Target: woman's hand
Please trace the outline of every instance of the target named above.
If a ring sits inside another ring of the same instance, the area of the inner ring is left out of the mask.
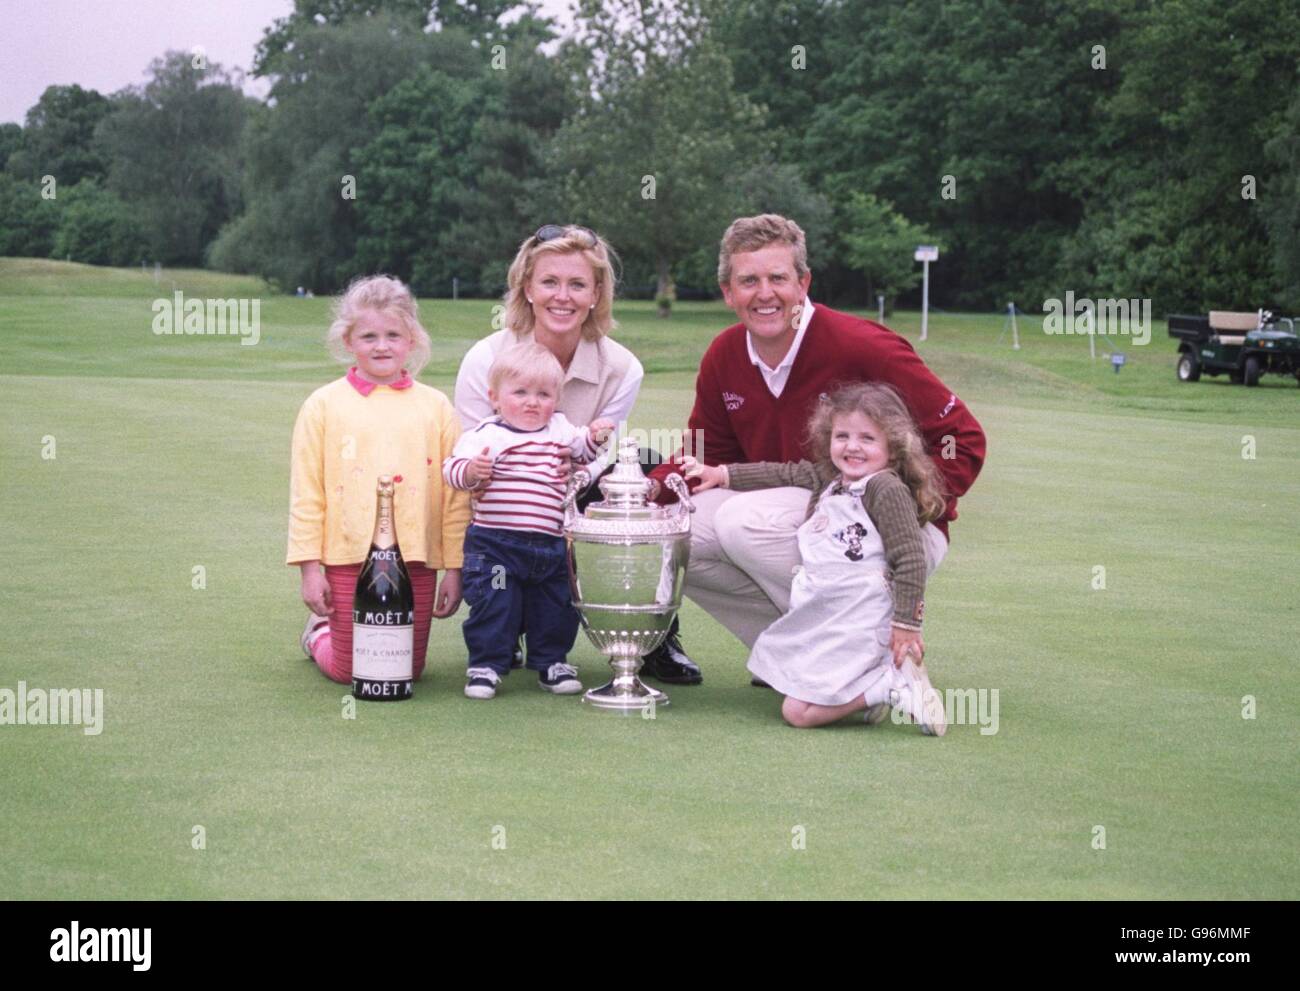
[[[456,612],[462,599],[462,569],[448,569],[444,572],[435,594],[434,607],[432,615],[436,618],[447,618]]]
[[[924,657],[924,645],[920,630],[909,630],[894,626],[891,630],[891,648],[895,667],[900,668],[909,653],[914,656],[918,664],[922,662]]]
[[[313,613],[320,616],[329,616],[332,610],[332,590],[317,560],[301,563],[301,595],[304,602]]]
[[[485,447],[482,452],[471,459],[466,470],[466,479],[473,487],[477,488],[490,481],[493,473],[493,460],[490,454],[490,448]]]
[[[694,491],[698,492],[720,487],[725,489],[729,483],[729,477],[725,466],[708,466],[689,456],[684,456],[681,463],[682,473],[687,479],[698,479],[700,483]]]

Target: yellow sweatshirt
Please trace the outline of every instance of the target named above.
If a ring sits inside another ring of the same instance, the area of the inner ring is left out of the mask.
[[[395,388],[365,382],[352,373],[313,392],[302,406],[295,425],[292,444],[291,495],[287,564],[316,560],[330,566],[362,563],[369,549],[375,518],[377,477],[383,473],[397,476],[394,510],[397,535],[403,558],[437,570],[462,567],[464,535],[470,514],[469,496],[443,483],[441,464],[452,451],[461,431],[459,417],[443,392],[406,378]]]

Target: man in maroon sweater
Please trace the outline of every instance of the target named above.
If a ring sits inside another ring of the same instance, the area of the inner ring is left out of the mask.
[[[957,498],[969,489],[984,462],[985,440],[981,427],[959,398],[928,369],[907,341],[881,325],[812,303],[806,296],[812,278],[807,265],[804,232],[792,220],[769,214],[735,220],[722,239],[718,277],[725,300],[741,321],[716,336],[701,362],[689,425],[690,437],[702,437],[702,451],[689,452],[706,464],[807,460],[803,434],[818,397],[841,383],[883,381],[896,388],[910,408],[951,495],[944,518],[924,528],[928,569],[932,573],[946,553],[949,522],[957,517]],[[761,632],[788,609],[793,567],[800,562],[795,532],[804,519],[809,493],[804,489],[782,488],[740,493],[717,488],[697,495],[685,592],[750,647]],[[661,502],[675,499],[661,484],[681,461],[676,457],[652,471]]]

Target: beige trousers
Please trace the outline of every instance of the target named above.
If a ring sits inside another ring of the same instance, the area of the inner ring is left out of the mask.
[[[796,531],[805,519],[810,493],[804,488],[786,487],[742,492],[716,488],[694,496],[690,557],[684,592],[750,648],[760,633],[788,610],[794,569],[800,562]],[[937,527],[928,523],[923,529],[928,574],[933,574],[947,553],[947,541]]]

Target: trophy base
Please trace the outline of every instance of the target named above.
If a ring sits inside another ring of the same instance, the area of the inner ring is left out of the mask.
[[[669,706],[670,700],[666,694],[644,684],[636,675],[642,662],[639,657],[634,659],[622,658],[611,658],[610,663],[615,675],[612,681],[600,687],[589,690],[581,697],[584,703],[600,710],[624,714],[642,713],[647,718],[653,718],[656,709]]]

